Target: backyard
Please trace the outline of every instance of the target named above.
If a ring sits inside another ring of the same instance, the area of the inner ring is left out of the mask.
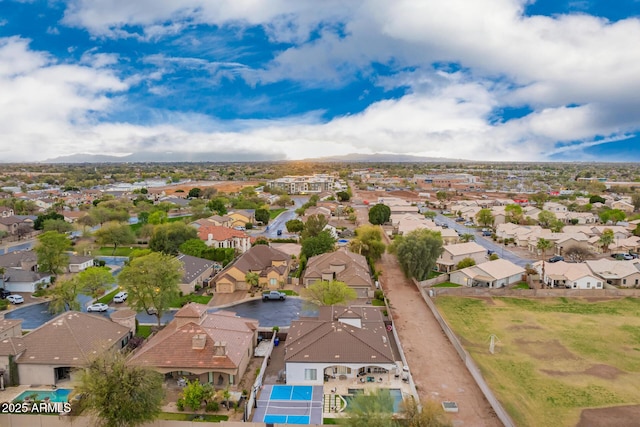
[[[603,426],[614,417],[632,413],[638,414],[638,406],[630,408],[622,405],[637,405],[640,400],[640,325],[640,299],[632,298],[597,300],[557,298],[541,299],[499,298],[468,298],[441,296],[435,300],[440,311],[478,365],[490,386],[518,426]],[[632,425],[638,418],[628,419],[628,424],[616,418],[617,427]],[[491,335],[495,336],[495,355],[488,352]],[[583,412],[589,408],[599,408]]]

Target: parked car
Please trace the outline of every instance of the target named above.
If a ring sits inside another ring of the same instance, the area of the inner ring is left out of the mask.
[[[549,257],[548,262],[553,263],[561,261],[564,261],[564,257],[560,256],[554,256],[550,258]]]
[[[24,302],[24,298],[20,295],[12,294],[7,297],[7,299],[10,303],[15,304],[20,304]]]
[[[87,312],[106,312],[108,309],[108,305],[103,303],[96,303],[92,304],[87,307]]]
[[[1,289],[0,290],[0,298],[4,299],[10,295],[11,295],[11,292],[3,288]]]
[[[492,231],[487,230],[482,232],[482,236],[489,236],[489,237],[493,235]]]
[[[455,221],[458,222],[463,222],[465,221],[464,218],[460,217],[455,218]]]
[[[127,300],[128,294],[129,293],[122,291],[116,294],[113,299],[113,302],[118,303],[122,303]]]
[[[281,292],[274,290],[271,291],[265,292],[262,295],[262,297],[263,301],[272,300],[285,300],[287,295],[283,292]]]
[[[282,235],[282,230],[280,229],[278,230],[277,231],[277,235],[280,236]]]
[[[471,221],[468,221],[463,224],[463,225],[468,227],[476,225]]]

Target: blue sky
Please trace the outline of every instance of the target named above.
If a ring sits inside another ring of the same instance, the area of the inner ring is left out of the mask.
[[[0,161],[32,161],[79,153],[122,155],[144,153],[181,156],[200,160],[233,159],[296,159],[353,153],[394,153],[458,159],[532,161],[639,161],[640,153],[640,2],[636,0],[598,1],[576,0],[451,0],[444,2],[409,0],[294,1],[217,0],[71,0],[0,1]]]

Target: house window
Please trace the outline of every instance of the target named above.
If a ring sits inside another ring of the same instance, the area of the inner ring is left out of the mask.
[[[271,278],[269,281],[270,285],[274,286],[277,285],[277,279],[275,278]]]
[[[590,282],[587,282],[586,287],[588,289],[592,288],[591,287],[591,286]]]
[[[317,380],[317,369],[305,369],[304,373],[305,375],[305,380],[313,381]]]
[[[638,285],[639,284],[639,280],[637,279],[635,279],[635,285]]]
[[[598,288],[602,288],[602,282],[597,282],[596,287]]]
[[[622,282],[622,284],[626,285],[626,281],[627,283],[626,279],[623,279]]]

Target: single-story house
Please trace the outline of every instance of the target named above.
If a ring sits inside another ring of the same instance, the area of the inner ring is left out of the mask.
[[[69,263],[68,268],[69,272],[73,273],[77,273],[85,270],[90,267],[94,266],[94,258],[89,256],[69,255]]]
[[[551,263],[543,261],[538,261],[532,265],[540,276],[543,283],[547,286],[553,288],[557,287],[575,289],[603,289],[603,279],[594,274],[586,263],[569,263],[562,261]]]
[[[35,251],[30,250],[26,251],[19,251],[11,252],[4,254],[0,255],[0,267],[8,268],[12,268],[29,271],[37,271],[37,255]]]
[[[507,286],[522,281],[525,273],[525,269],[505,259],[496,259],[498,260],[489,261],[459,270],[451,272],[450,277],[450,281],[463,286],[472,287],[478,286],[481,287],[498,288]]]
[[[257,341],[258,320],[237,317],[234,313],[226,311],[208,313],[206,304],[189,303],[176,313],[173,320],[130,357],[127,363],[131,365],[148,367],[170,378],[177,380],[181,378],[195,379],[203,383],[209,383],[220,389],[238,383],[244,374],[253,354]]]
[[[232,227],[239,226],[244,226],[248,223],[255,223],[255,210],[239,210],[231,212],[226,215],[232,220],[231,225]]]
[[[46,287],[50,283],[51,275],[27,270],[23,270],[12,268],[5,268],[4,278],[0,277],[0,286],[11,292],[35,292],[40,287]]]
[[[183,275],[179,284],[180,290],[185,294],[194,293],[196,285],[203,286],[205,281],[211,276],[214,270],[214,261],[183,254],[178,254],[177,259],[182,263],[183,269]]]
[[[597,260],[587,260],[585,262],[592,272],[611,285],[625,287],[637,287],[640,283],[640,260],[622,261],[606,258]]]
[[[7,338],[13,342],[1,347],[0,357],[6,356],[2,353],[12,353],[15,359],[20,384],[26,385],[37,384],[55,385],[62,380],[73,378],[76,370],[84,368],[94,356],[103,352],[123,349],[132,335],[131,329],[108,319],[101,315],[97,315],[71,311],[60,315],[22,337]]]
[[[320,307],[318,317],[292,321],[285,344],[285,357],[286,383],[296,385],[321,385],[330,378],[357,379],[364,381],[367,376],[375,378],[384,377],[389,381],[395,374],[396,364],[390,341],[393,337],[388,332],[380,309],[376,307],[348,307],[326,306]]]

